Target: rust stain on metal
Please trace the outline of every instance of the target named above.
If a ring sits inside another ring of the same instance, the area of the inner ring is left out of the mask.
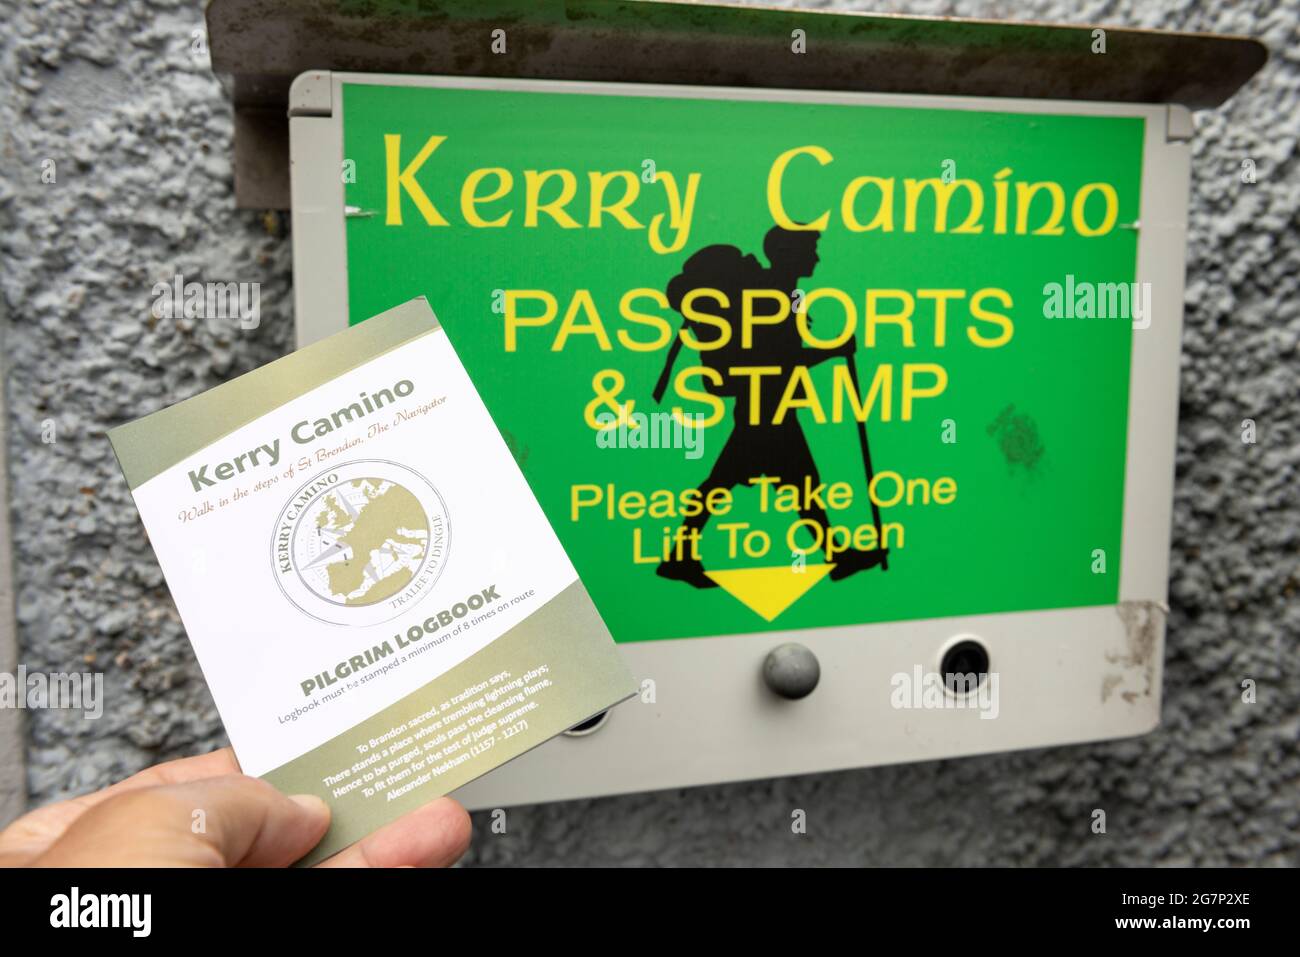
[[[1151,601],[1127,601],[1117,604],[1116,611],[1124,625],[1125,638],[1123,648],[1109,650],[1105,654],[1106,661],[1116,669],[1103,676],[1101,691],[1102,703],[1116,695],[1131,704],[1152,694],[1157,664],[1156,657],[1160,634],[1168,611],[1161,603]]]

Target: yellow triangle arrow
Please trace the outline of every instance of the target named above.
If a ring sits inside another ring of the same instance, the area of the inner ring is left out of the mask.
[[[777,617],[815,585],[833,568],[833,564],[808,565],[797,571],[789,565],[704,572],[707,576],[734,597],[769,622]]]

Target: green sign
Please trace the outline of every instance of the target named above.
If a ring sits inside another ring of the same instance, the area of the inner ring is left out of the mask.
[[[1132,331],[1145,306],[1135,280],[1143,127],[1140,119],[829,104],[345,84],[344,134],[350,317],[355,322],[419,295],[428,297],[616,639],[625,642],[1115,603],[1118,597]]]

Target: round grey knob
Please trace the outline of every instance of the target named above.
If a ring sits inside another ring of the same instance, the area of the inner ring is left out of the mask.
[[[811,693],[817,685],[820,677],[820,668],[817,658],[809,649],[799,643],[785,643],[768,652],[763,665],[763,677],[769,688],[777,694],[789,699],[800,699]]]

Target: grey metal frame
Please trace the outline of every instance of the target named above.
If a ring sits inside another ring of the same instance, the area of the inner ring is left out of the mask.
[[[783,101],[1138,117],[1146,123],[1137,278],[1156,290],[1151,326],[1134,332],[1119,604],[1115,606],[998,614],[628,644],[620,646],[648,693],[618,708],[597,732],[579,737],[562,736],[461,789],[457,796],[472,809],[958,756],[1130,736],[1150,731],[1159,721],[1173,482],[1192,117],[1182,106],[685,86],[311,72],[298,77],[290,93],[295,299],[299,346],[343,328],[347,321],[347,268],[342,158],[341,86],[344,82],[591,94]],[[945,647],[964,636],[975,636],[987,647],[1000,683],[1000,716],[984,721],[975,709],[896,710],[889,705],[889,677],[920,664],[937,670]],[[785,641],[798,641],[814,651],[823,666],[821,684],[811,696],[795,703],[774,697],[761,682],[761,664],[768,651]]]

